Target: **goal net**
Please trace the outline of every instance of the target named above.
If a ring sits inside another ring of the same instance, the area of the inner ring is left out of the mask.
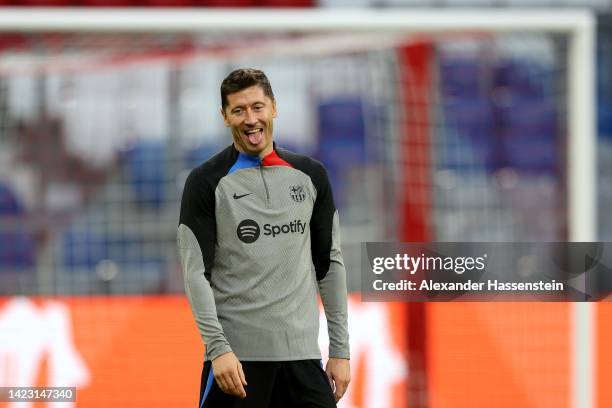
[[[234,68],[247,66],[263,69],[271,80],[278,106],[274,137],[279,146],[320,159],[328,169],[341,219],[343,247],[351,292],[359,292],[360,244],[366,241],[537,241],[594,240],[594,136],[592,94],[592,24],[588,13],[402,12],[171,12],[165,17],[154,12],[31,12],[4,15],[0,44],[0,294],[180,294],[183,285],[174,242],[181,192],[187,172],[231,142],[219,114],[219,83]],[[383,402],[364,384],[350,391],[342,406],[401,406],[403,397],[413,406],[444,406],[527,405],[529,400],[555,406],[590,400],[588,332],[574,335],[578,323],[589,325],[589,311],[566,304],[405,304],[407,376],[395,384],[403,396]]]

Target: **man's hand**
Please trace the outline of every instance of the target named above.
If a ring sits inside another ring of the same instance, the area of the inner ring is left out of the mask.
[[[336,403],[340,400],[346,391],[351,378],[350,377],[350,367],[348,359],[333,358],[329,358],[325,370],[332,386]]]
[[[216,381],[221,390],[226,393],[232,395],[242,398],[246,398],[246,392],[243,386],[247,384],[241,364],[233,352],[229,352],[216,357],[212,362],[213,375]]]

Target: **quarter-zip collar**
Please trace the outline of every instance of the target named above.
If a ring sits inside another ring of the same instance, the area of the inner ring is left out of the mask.
[[[237,150],[233,144],[232,146],[236,155],[236,160],[229,172],[230,173],[240,169],[255,168],[253,167],[283,166],[292,167],[289,163],[282,159],[277,153],[276,148],[276,144],[274,143],[272,151],[262,158],[244,153]]]

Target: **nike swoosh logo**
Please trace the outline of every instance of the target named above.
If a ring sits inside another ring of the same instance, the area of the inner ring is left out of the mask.
[[[235,199],[239,199],[249,195],[253,193],[248,193],[240,195],[237,195],[235,192],[233,195],[234,200]]]

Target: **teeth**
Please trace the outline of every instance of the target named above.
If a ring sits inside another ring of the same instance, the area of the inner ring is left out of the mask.
[[[253,130],[245,131],[246,134],[251,134],[262,131],[262,129],[255,129]]]

